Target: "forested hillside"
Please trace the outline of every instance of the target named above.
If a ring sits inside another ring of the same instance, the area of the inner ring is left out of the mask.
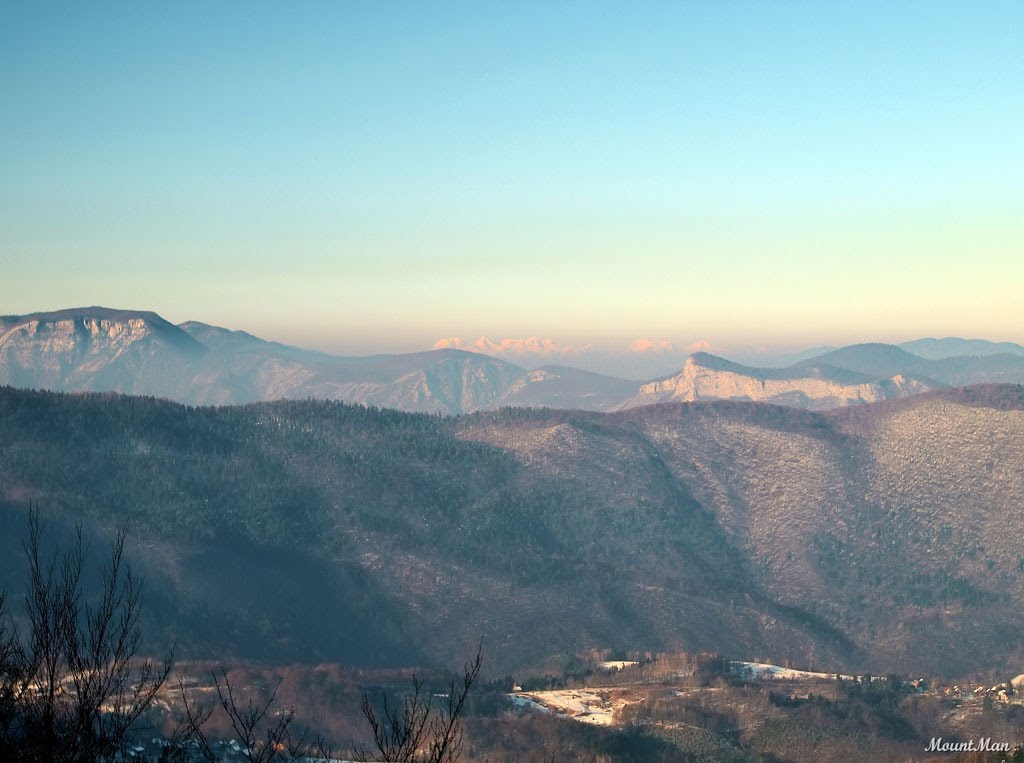
[[[1010,385],[941,391],[823,414],[752,403],[718,402],[652,406],[614,414],[514,409],[449,418],[314,401],[197,409],[148,398],[0,390],[0,573],[7,589],[18,589],[19,543],[29,500],[59,528],[81,520],[93,536],[129,522],[136,560],[147,571],[147,635],[157,644],[176,637],[185,656],[228,654],[281,661],[330,659],[368,664],[450,664],[483,635],[494,670],[534,664],[588,647],[705,649],[877,672],[899,669],[957,673],[1023,657],[1018,613],[1024,601],[1024,560],[1019,545],[1024,519],[1024,388]]]

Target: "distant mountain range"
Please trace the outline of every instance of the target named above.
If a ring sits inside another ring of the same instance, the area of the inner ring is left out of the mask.
[[[263,340],[249,334],[190,321],[176,326],[152,312],[91,307],[0,318],[0,384],[60,391],[111,391],[160,397],[189,404],[232,404],[283,399],[327,399],[420,412],[457,414],[516,405],[608,411],[662,402],[719,399],[762,401],[809,409],[823,409],[903,397],[936,388],[977,383],[1024,383],[1024,347],[956,339],[925,339],[903,345],[863,344],[832,350],[781,368],[760,368],[741,365],[702,351],[677,357],[682,369],[649,381],[638,381],[599,374],[566,365],[520,366],[493,354],[565,358],[588,348],[569,348],[539,339],[493,342],[481,337],[471,352],[456,348],[462,340],[444,340],[449,346],[419,353],[340,357]],[[664,341],[636,340],[633,356],[674,358],[678,350]]]
[[[950,337],[940,339],[928,338],[905,342],[899,345],[902,349],[926,359],[941,359],[962,356],[982,356],[1002,354],[1024,355],[1024,346],[1010,342],[995,342],[979,339],[966,339]]]
[[[546,365],[565,365],[602,375],[609,375],[639,381],[667,374],[679,368],[689,352],[711,349],[707,342],[695,342],[690,348],[678,347],[666,340],[639,338],[617,351],[596,347],[590,344],[564,344],[549,338],[536,337],[493,339],[481,336],[472,342],[458,337],[446,337],[435,342],[432,349],[458,349],[482,354],[512,362],[529,370]]]
[[[491,340],[485,336],[481,336],[471,344],[458,337],[442,338],[433,345],[432,349],[461,349],[496,356],[539,358],[547,359],[578,355],[593,349],[590,345],[580,346],[560,344],[549,338],[530,337],[526,338],[506,338],[496,342]]]
[[[453,665],[483,637],[488,669],[495,674],[560,661],[586,648],[711,650],[877,674],[896,670],[953,677],[993,668],[1021,673],[1024,645],[1019,613],[1024,605],[1024,387],[1010,384],[948,389],[818,413],[759,403],[720,401],[652,405],[614,413],[509,408],[450,418],[306,400],[199,409],[153,399],[112,395],[65,395],[0,387],[0,590],[23,591],[21,539],[29,500],[43,507],[54,538],[80,521],[97,549],[110,529],[130,521],[133,559],[148,580],[144,630],[154,651],[176,640],[183,658],[422,665]]]

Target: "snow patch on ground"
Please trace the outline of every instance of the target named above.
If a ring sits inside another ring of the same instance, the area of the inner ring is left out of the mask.
[[[574,689],[526,692],[511,694],[510,699],[520,707],[535,709],[568,717],[580,722],[605,726],[613,725],[615,713],[626,704],[625,700],[605,690],[596,689]]]
[[[766,663],[734,661],[729,664],[732,671],[747,675],[759,680],[809,680],[813,679],[836,680],[837,673],[830,673],[792,669]],[[856,675],[838,674],[840,680],[851,681],[859,679]]]

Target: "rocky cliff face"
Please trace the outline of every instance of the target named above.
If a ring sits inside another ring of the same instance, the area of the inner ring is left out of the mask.
[[[476,353],[449,350],[401,355],[383,355],[366,358],[342,358],[265,341],[244,332],[235,332],[195,322],[175,326],[154,313],[92,307],[42,314],[0,317],[0,384],[63,391],[110,391],[158,396],[190,404],[231,404],[291,398],[333,399],[421,412],[452,414],[489,408],[527,373],[513,364]]]
[[[680,372],[649,382],[632,381],[562,366],[544,366],[530,370],[488,354],[452,349],[397,355],[339,357],[262,340],[249,334],[194,322],[173,325],[154,313],[94,307],[0,318],[0,384],[63,391],[112,391],[161,397],[188,404],[219,405],[287,399],[331,399],[417,412],[457,414],[509,406],[611,411],[662,402],[722,399],[769,402],[798,408],[821,410],[898,398],[940,387],[986,382],[1024,382],[1024,356],[1010,354],[925,360],[889,344],[852,345],[781,369],[747,367],[701,351],[689,356]]]
[[[83,309],[0,319],[0,383],[68,391],[118,391],[172,396],[192,376],[192,371],[206,356],[206,348],[177,327],[152,313],[131,313],[100,308]]]
[[[881,381],[855,380],[848,374],[831,374],[812,367],[796,374],[787,370],[771,372],[760,369],[749,369],[733,364],[708,362],[711,356],[696,354],[687,359],[682,371],[677,375],[643,384],[637,394],[624,403],[623,408],[662,402],[688,402],[713,399],[761,401],[814,410],[834,408],[854,404],[875,402],[925,391],[935,386],[902,374]]]

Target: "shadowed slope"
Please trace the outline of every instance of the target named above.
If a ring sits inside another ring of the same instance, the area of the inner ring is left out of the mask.
[[[175,633],[194,654],[236,653],[278,659],[407,660],[414,654],[444,664],[483,634],[495,650],[494,665],[512,668],[587,647],[711,649],[879,672],[896,669],[957,673],[1024,656],[1016,615],[1024,601],[1024,570],[1016,543],[1024,527],[1024,389],[992,386],[939,392],[824,414],[761,404],[730,402],[658,405],[611,414],[513,408],[449,419],[316,402],[260,404],[234,408],[194,409],[154,400],[113,396],[67,396],[0,389],[0,499],[10,513],[34,498],[64,522],[80,516],[95,532],[130,519],[154,588],[160,632]]]

